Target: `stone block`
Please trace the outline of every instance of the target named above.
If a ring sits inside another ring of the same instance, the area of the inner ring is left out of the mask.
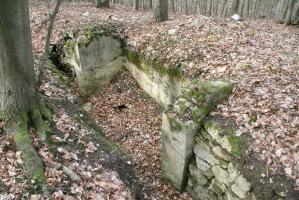
[[[205,186],[203,185],[207,184],[208,180],[201,172],[197,167],[195,162],[192,162],[189,166],[190,175],[189,179],[195,179],[196,183],[197,183],[202,186]]]
[[[237,177],[235,183],[231,186],[231,190],[240,198],[243,199],[247,197],[248,196],[248,192],[251,188],[251,184],[242,176],[244,175],[241,175]]]
[[[226,161],[230,161],[232,160],[231,156],[226,153],[220,146],[214,146],[212,149],[215,154],[220,158]]]
[[[222,184],[214,178],[211,182],[211,183],[208,189],[211,190],[219,196],[219,197],[224,195],[226,190],[226,189],[225,185]]]
[[[162,119],[162,145],[163,149],[162,156],[162,173],[165,179],[174,185],[174,187],[181,191],[185,188],[187,182],[188,170],[189,165],[191,157],[193,156],[194,140],[195,135],[198,128],[196,124],[191,121],[184,122],[176,119],[172,117],[169,113],[164,113]],[[177,123],[178,127],[174,126],[173,123]]]
[[[219,160],[216,159],[214,155],[210,152],[211,150],[205,143],[201,142],[199,143],[197,143],[194,148],[194,152],[197,157],[203,160],[212,165],[220,164]]]
[[[211,117],[205,122],[204,127],[205,129],[214,140],[223,148],[230,153],[237,157],[241,157],[243,154],[245,150],[246,146],[246,138],[242,136],[238,136],[235,134],[234,127],[231,123],[220,118],[215,117]]]
[[[82,93],[86,95],[89,95],[100,89],[105,85],[109,83],[113,76],[118,73],[122,66],[122,50],[120,41],[109,36],[100,36],[95,39],[89,42],[88,45],[81,45],[75,42],[68,42],[69,46],[66,45],[64,48],[65,54],[68,56],[63,60],[68,64],[70,64],[74,69],[76,75],[75,79]],[[69,43],[74,43],[71,48]]]
[[[216,165],[212,167],[212,170],[214,174],[216,179],[221,183],[226,184],[224,185],[229,186],[229,175],[227,171],[227,170],[222,169],[220,166],[219,166]]]
[[[196,164],[199,170],[201,170],[202,174],[203,174],[209,179],[213,178],[214,176],[212,169],[212,166],[206,162],[202,160],[196,156],[195,155],[196,160]]]

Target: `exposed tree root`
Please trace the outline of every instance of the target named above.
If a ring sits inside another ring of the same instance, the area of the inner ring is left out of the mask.
[[[50,121],[52,120],[52,114],[51,110],[46,106],[48,105],[46,105],[42,102],[40,102],[40,111],[42,118],[47,120]]]
[[[51,131],[48,126],[44,121],[42,118],[42,116],[39,108],[38,108],[34,110],[32,114],[31,119],[38,134],[41,140],[44,141],[47,139],[47,133],[49,133]]]
[[[81,182],[82,180],[75,172],[68,167],[59,163],[53,163],[54,168],[58,169],[62,169],[63,172],[70,177],[72,181]]]
[[[24,167],[25,169],[35,181],[39,185],[41,186],[44,193],[44,195],[47,199],[51,199],[51,195],[48,191],[47,186],[45,175],[44,165],[42,160],[36,151],[33,146],[33,141],[29,134],[28,129],[28,125],[31,121],[40,138],[44,141],[47,139],[47,133],[50,132],[50,129],[43,119],[44,118],[49,120],[52,118],[50,110],[46,106],[42,104],[43,105],[37,108],[32,112],[29,113],[23,112],[18,119],[17,123],[14,127],[14,140],[17,146],[17,150],[22,152],[21,156],[24,163]]]
[[[14,135],[14,139],[18,150],[22,152],[22,157],[24,164],[25,169],[26,169],[35,180],[38,183],[42,185],[46,184],[46,179],[45,179],[43,162],[33,147],[33,142],[30,136],[29,137],[28,126],[28,122],[29,122],[27,114],[23,113],[20,118],[18,123],[16,127],[16,130]]]

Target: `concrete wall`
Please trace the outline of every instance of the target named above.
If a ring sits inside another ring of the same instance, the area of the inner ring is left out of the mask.
[[[70,41],[67,42],[65,46],[65,55],[63,62],[70,64],[74,69],[76,75],[75,79],[82,93],[86,95],[90,95],[95,92],[99,90],[104,86],[108,84],[115,74],[116,75],[118,73],[122,66],[123,61],[121,45],[121,42],[109,36],[103,36],[97,38],[87,46],[79,43],[73,43]]]
[[[123,67],[131,73],[142,89],[165,108],[162,120],[162,143],[163,147],[162,158],[162,175],[167,181],[180,191],[187,190],[195,200],[230,200],[249,199],[272,200],[280,199],[287,200],[298,199],[298,194],[293,190],[292,183],[284,176],[277,176],[265,175],[266,164],[256,160],[254,155],[246,154],[248,138],[244,136],[236,136],[233,123],[225,119],[209,116],[211,111],[231,94],[232,86],[224,82],[216,81],[187,80],[176,68],[170,68],[155,62],[150,62],[137,53],[129,50],[123,51],[120,41],[108,36],[101,36],[85,45],[76,42],[70,50],[70,45],[66,45],[64,61],[73,67],[76,74],[76,80],[81,90],[86,94],[91,94],[110,82],[114,75]]]

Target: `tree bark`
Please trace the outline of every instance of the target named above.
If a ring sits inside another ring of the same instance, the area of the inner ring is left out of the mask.
[[[284,18],[284,23],[285,25],[289,25],[291,23],[292,17],[293,12],[295,4],[295,0],[289,0],[288,5],[288,6],[285,19]]]
[[[139,0],[134,0],[133,5],[133,9],[135,10],[139,10]]]
[[[155,0],[154,11],[154,15],[156,23],[157,22],[162,22],[168,20],[168,0]]]
[[[37,87],[39,88],[41,86],[44,74],[45,69],[45,65],[47,60],[50,53],[50,44],[53,28],[55,19],[57,14],[58,14],[60,6],[62,0],[56,0],[56,2],[53,10],[51,14],[50,13],[49,25],[47,29],[48,31],[46,37],[45,48],[44,53],[41,58],[39,66],[39,75],[37,81]]]
[[[96,2],[96,6],[97,8],[102,7],[109,7],[110,5],[110,0],[95,0]]]
[[[33,66],[33,61],[30,30],[29,21],[29,12],[27,0],[13,0],[15,1],[2,0],[0,4],[0,118],[7,122],[12,122],[16,116],[17,116],[22,112],[26,112],[33,111],[37,104],[35,77]]]
[[[22,152],[22,156],[25,168],[34,179],[45,189],[47,194],[43,163],[38,154],[32,146],[33,142],[28,132],[28,126],[29,122],[33,123],[36,130],[43,140],[45,140],[47,130],[42,118],[38,101],[35,76],[33,65],[33,60],[29,20],[29,15],[28,0],[2,0],[0,3],[0,119],[5,122],[6,130],[12,133],[18,150]]]

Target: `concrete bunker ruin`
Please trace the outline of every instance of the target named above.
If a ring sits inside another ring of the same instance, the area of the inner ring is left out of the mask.
[[[218,81],[190,80],[181,73],[179,69],[167,66],[161,63],[151,60],[125,46],[122,40],[110,34],[98,29],[90,30],[88,38],[77,40],[70,37],[63,45],[62,63],[66,64],[74,70],[76,82],[83,94],[90,95],[107,85],[114,76],[122,69],[129,71],[138,83],[140,87],[165,109],[162,118],[162,176],[179,191],[187,190],[194,199],[207,200],[220,200],[259,199],[264,200],[269,199],[296,199],[296,195],[289,180],[283,176],[263,176],[267,166],[257,161],[251,156],[246,155],[246,145],[249,139],[245,136],[237,136],[233,122],[216,116],[209,116],[210,112],[219,104],[229,97],[233,88],[229,83]]]

